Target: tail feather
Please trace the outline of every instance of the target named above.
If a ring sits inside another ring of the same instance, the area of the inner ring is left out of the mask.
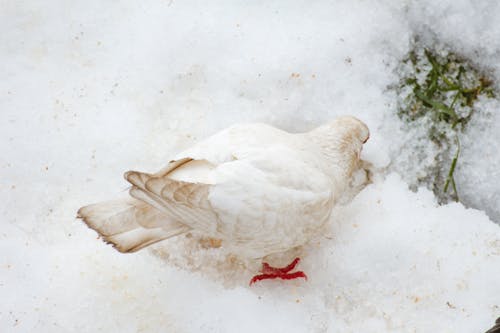
[[[184,233],[190,229],[182,225],[180,227],[167,230],[163,228],[141,229],[136,229],[105,238],[107,242],[112,244],[119,252],[128,253],[135,252],[143,248],[168,238]]]
[[[190,228],[184,225],[174,221],[153,207],[145,203],[135,199],[123,199],[99,203],[83,207],[78,212],[78,218],[80,218],[92,229],[98,232],[101,237],[107,242],[112,244],[118,251],[126,253],[130,252],[134,252],[159,241],[187,232]]]

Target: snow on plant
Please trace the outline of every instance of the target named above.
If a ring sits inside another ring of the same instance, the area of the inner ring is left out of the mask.
[[[459,202],[459,196],[454,177],[454,173],[460,154],[460,135],[474,113],[474,104],[481,95],[490,98],[494,97],[491,80],[468,60],[442,47],[435,49],[421,45],[417,40],[409,53],[403,60],[399,69],[402,74],[400,83],[396,90],[399,98],[398,115],[405,123],[407,127],[426,125],[428,138],[436,147],[434,161],[418,179],[417,185],[424,184],[431,188],[442,203],[453,199]]]

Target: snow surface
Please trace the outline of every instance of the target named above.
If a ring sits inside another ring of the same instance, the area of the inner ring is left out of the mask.
[[[419,35],[430,44],[444,44],[470,58],[500,83],[500,4],[494,1],[284,1],[280,2],[198,1],[71,1],[40,1],[0,2],[0,134],[1,205],[0,260],[0,327],[3,332],[381,332],[481,332],[489,328],[500,314],[500,228],[484,213],[455,203],[440,207],[427,189],[411,192],[402,177],[418,169],[418,159],[399,168],[401,175],[388,172],[399,154],[408,154],[408,138],[396,116],[395,98],[388,87],[398,81],[397,65],[409,50],[411,37]],[[266,281],[249,288],[248,281],[258,268],[258,263],[240,261],[217,249],[205,249],[184,236],[130,256],[120,254],[96,238],[96,234],[74,219],[79,206],[123,195],[128,187],[120,174],[129,169],[153,171],[162,167],[172,154],[237,121],[263,121],[291,131],[307,130],[340,114],[352,114],[364,120],[373,132],[362,157],[375,165],[374,183],[366,187],[352,202],[335,210],[328,230],[298,252],[309,281]],[[495,146],[500,140],[498,100],[484,102],[462,141],[463,155],[456,174],[459,190],[467,205],[484,210],[495,222],[500,222],[499,156]]]

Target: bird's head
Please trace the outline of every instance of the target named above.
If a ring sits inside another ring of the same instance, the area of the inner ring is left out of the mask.
[[[338,132],[340,139],[345,142],[350,144],[362,147],[363,144],[366,143],[370,135],[369,130],[366,124],[360,120],[354,117],[350,116],[343,116],[334,120],[328,124],[332,131]]]
[[[369,130],[365,123],[355,117],[349,116],[343,116],[317,128],[310,132],[311,138],[318,145],[325,155],[333,161],[346,166],[346,171],[349,175],[358,163],[363,145],[369,138]]]

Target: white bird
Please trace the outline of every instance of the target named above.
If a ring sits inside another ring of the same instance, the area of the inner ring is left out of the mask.
[[[207,237],[220,240],[222,245],[234,253],[248,258],[262,258],[273,253],[282,252],[305,243],[313,237],[329,219],[333,207],[345,190],[353,172],[357,167],[362,147],[369,137],[369,131],[366,125],[355,117],[345,116],[307,132],[292,134],[265,124],[258,123],[234,125],[218,133],[176,156],[165,168],[153,174],[131,171],[125,173],[125,179],[132,184],[130,198],[99,203],[83,207],[78,212],[78,217],[120,252],[134,252],[159,241],[194,230]],[[307,276],[301,272],[287,273],[297,265],[298,259],[286,268],[279,269],[263,264],[262,274],[253,278],[252,282],[263,279],[279,277],[285,279]]]

